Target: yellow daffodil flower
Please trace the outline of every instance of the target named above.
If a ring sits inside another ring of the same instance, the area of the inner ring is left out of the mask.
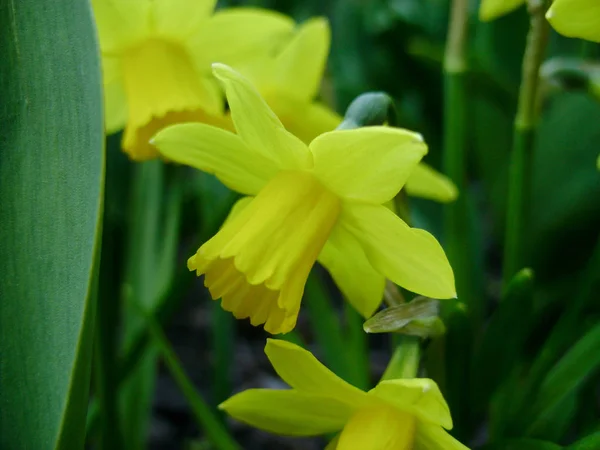
[[[548,11],[546,17],[556,31],[566,36],[571,37],[584,39],[596,42],[600,42],[600,3],[596,0],[555,0]]]
[[[527,2],[525,0],[482,0],[479,11],[479,18],[483,21],[490,21],[498,18],[516,9]]]
[[[240,71],[250,79],[271,108],[280,119],[285,128],[307,144],[323,133],[333,130],[341,123],[342,119],[335,111],[316,99],[325,70],[331,40],[329,24],[325,18],[314,18],[301,25],[290,41],[278,53],[264,52],[262,58],[257,58]],[[409,195],[444,202],[454,201],[458,194],[456,187],[448,178],[421,162],[406,181],[405,190]]]
[[[221,404],[220,408],[236,419],[255,427],[273,433],[292,436],[314,436],[343,431],[327,448],[341,450],[407,450],[415,448],[421,450],[466,450],[467,448],[443,430],[452,428],[452,420],[448,406],[434,381],[429,379],[398,379],[382,381],[372,390],[365,392],[347,383],[325,367],[309,352],[294,344],[281,340],[267,339],[265,352],[276,372],[293,389],[287,390],[265,389],[251,389],[235,395]]]
[[[250,318],[252,325],[265,324],[264,329],[273,334],[289,332],[295,326],[306,279],[317,258],[331,273],[343,292],[362,315],[370,316],[380,304],[386,278],[416,293],[435,298],[455,297],[453,272],[441,247],[434,237],[425,231],[411,228],[382,204],[394,197],[427,150],[421,136],[406,130],[384,127],[373,127],[324,133],[307,145],[286,130],[250,82],[236,71],[222,64],[213,64],[213,71],[224,87],[237,134],[205,124],[190,123],[171,126],[158,133],[153,142],[165,157],[216,175],[226,186],[248,196],[237,203],[230,218],[216,235],[202,246],[188,261],[188,267],[199,275],[205,274],[205,283],[214,299],[222,298],[222,307],[240,318]]]
[[[123,148],[133,160],[146,160],[157,156],[155,149],[147,143],[158,130],[169,124],[194,121],[213,123],[222,126],[227,126],[222,95],[210,71],[210,64],[216,61],[232,63],[251,57],[254,52],[263,51],[271,41],[289,33],[294,27],[293,21],[276,13],[257,9],[230,9],[212,13],[217,0],[92,0],[99,33],[104,75],[107,132],[112,133],[124,128]]]

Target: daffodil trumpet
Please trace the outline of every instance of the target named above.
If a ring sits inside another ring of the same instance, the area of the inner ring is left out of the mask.
[[[294,344],[281,340],[267,339],[265,352],[278,375],[292,388],[288,390],[262,389],[250,389],[235,395],[221,404],[220,408],[236,419],[257,428],[278,434],[294,436],[312,436],[341,432],[328,446],[327,450],[411,450],[468,450],[465,446],[451,436],[445,429],[452,429],[452,420],[448,406],[435,382],[430,379],[398,379],[382,381],[372,390],[365,392],[347,383],[325,367],[309,352]]]
[[[241,63],[272,47],[272,42],[291,33],[294,22],[285,16],[266,10],[243,8],[226,9],[213,13],[217,0],[92,0],[99,33],[104,79],[106,131],[110,134],[125,128],[122,146],[131,159],[140,161],[158,157],[157,151],[147,142],[157,131],[170,124],[189,122],[204,122],[227,128],[230,123],[225,114],[223,96],[210,71],[210,64],[215,61]]]
[[[359,129],[327,132],[313,140],[308,146],[285,129],[277,117],[247,79],[226,65],[214,63],[213,71],[224,87],[237,134],[205,124],[183,124],[169,127],[157,134],[153,141],[160,153],[170,159],[213,174],[230,188],[245,195],[234,207],[223,228],[188,260],[189,269],[205,275],[205,283],[214,299],[222,298],[222,307],[240,318],[249,318],[253,325],[264,324],[265,330],[273,334],[290,332],[295,326],[307,277],[317,259],[327,268],[346,297],[363,316],[369,317],[381,303],[386,278],[414,292],[435,298],[455,298],[453,273],[443,250],[435,238],[424,230],[413,229],[383,205],[396,195],[427,150],[421,135],[406,130],[386,127],[367,127]]]

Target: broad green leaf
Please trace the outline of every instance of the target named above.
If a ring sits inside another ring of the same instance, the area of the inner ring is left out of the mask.
[[[69,0],[40,1],[21,0],[0,2],[0,47],[2,51],[0,83],[0,261],[0,448],[74,449],[83,447],[85,416],[87,410],[95,301],[92,297],[99,230],[104,165],[101,79],[97,45],[90,7],[87,1]]]

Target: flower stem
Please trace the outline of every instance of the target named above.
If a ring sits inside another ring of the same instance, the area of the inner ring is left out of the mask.
[[[469,269],[468,234],[468,221],[466,200],[467,196],[465,189],[465,176],[467,137],[467,102],[466,79],[467,64],[465,52],[467,30],[468,0],[452,0],[450,18],[444,64],[444,144],[443,164],[445,172],[459,189],[460,195],[456,202],[447,205],[445,212],[445,245],[448,256],[455,272],[458,295],[462,298],[469,293],[468,282]]]
[[[535,128],[538,116],[537,100],[540,75],[539,74],[547,43],[549,26],[545,18],[546,4],[545,0],[529,0],[528,6],[530,14],[530,25],[522,68],[522,79],[520,88],[517,113],[515,117],[513,147],[510,159],[509,174],[508,201],[504,250],[504,262],[503,279],[505,287],[515,273],[527,264],[527,249],[528,219],[532,172],[532,157]]]
[[[468,64],[467,57],[468,10],[468,0],[452,0],[444,60],[444,138],[443,167],[446,175],[455,183],[460,193],[456,201],[447,205],[445,209],[444,226],[444,241],[446,253],[454,271],[459,302],[468,305],[466,314],[463,306],[456,301],[448,301],[443,306],[442,312],[448,332],[436,345],[430,349],[430,356],[439,372],[438,377],[441,386],[445,386],[448,402],[455,418],[456,436],[464,434],[469,420],[468,393],[469,380],[465,372],[470,360],[470,347],[468,343],[472,341],[474,332],[478,327],[473,325],[481,321],[482,303],[471,277],[474,258],[474,250],[469,216],[466,174],[466,160],[468,140],[467,127],[468,114],[467,77]]]

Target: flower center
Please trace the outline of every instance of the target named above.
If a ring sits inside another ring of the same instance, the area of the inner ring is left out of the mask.
[[[133,159],[142,160],[157,156],[157,152],[149,143],[150,138],[159,130],[170,124],[194,121],[213,123],[220,120],[217,116],[221,113],[222,103],[218,88],[211,78],[203,76],[194,66],[185,48],[181,45],[162,40],[152,39],[125,52],[122,61],[125,92],[127,97],[129,117],[124,139],[124,149]]]
[[[266,322],[265,329],[272,333],[288,332],[294,327],[307,277],[330,234],[340,212],[340,199],[327,189],[311,173],[297,172],[282,172],[269,182],[243,211],[227,222],[221,231],[199,249],[189,262],[189,268],[197,270],[198,274],[206,273],[205,283],[211,292],[213,298],[223,297],[223,307],[233,312],[238,318],[249,317],[254,325]]]

